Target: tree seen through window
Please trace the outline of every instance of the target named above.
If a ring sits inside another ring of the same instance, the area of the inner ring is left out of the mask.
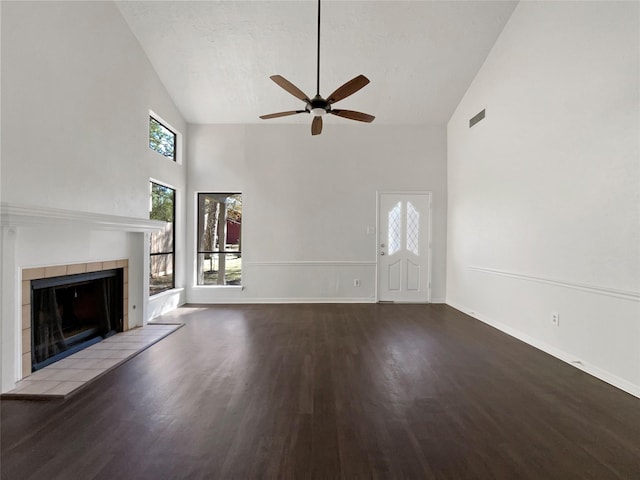
[[[242,195],[238,193],[199,193],[198,198],[198,236],[197,281],[198,285],[241,285],[241,254]]]
[[[151,182],[151,200],[150,219],[165,222],[163,229],[157,232],[152,232],[150,240],[150,277],[149,281],[150,289],[149,294],[153,295],[175,287],[174,270],[174,249],[175,237],[174,233],[175,221],[175,190],[166,186]]]
[[[176,134],[154,118],[150,116],[149,119],[149,147],[162,155],[175,161],[176,159],[175,153],[176,149]]]

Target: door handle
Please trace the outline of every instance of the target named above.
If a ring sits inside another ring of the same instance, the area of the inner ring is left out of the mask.
[[[380,253],[381,256],[384,256],[385,254],[384,250],[383,252],[382,250]]]

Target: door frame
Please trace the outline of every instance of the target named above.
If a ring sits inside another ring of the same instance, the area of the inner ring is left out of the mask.
[[[375,253],[376,258],[375,291],[375,302],[379,303],[380,294],[379,289],[380,259],[379,250],[380,236],[380,204],[381,196],[387,194],[394,195],[427,195],[428,199],[428,207],[429,215],[427,228],[428,226],[427,273],[427,280],[428,282],[426,303],[432,303],[432,214],[433,192],[429,190],[421,191],[411,190],[407,191],[395,190],[378,190],[376,193],[376,218]]]

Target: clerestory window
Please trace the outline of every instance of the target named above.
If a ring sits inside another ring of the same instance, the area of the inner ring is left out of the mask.
[[[176,133],[152,116],[149,116],[149,147],[153,150],[168,158],[176,161],[176,141],[177,137]]]

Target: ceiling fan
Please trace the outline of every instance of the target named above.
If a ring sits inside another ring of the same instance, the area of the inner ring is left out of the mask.
[[[313,114],[314,116],[311,127],[311,131],[312,135],[319,135],[322,131],[323,123],[322,116],[326,114],[331,114],[353,120],[370,123],[376,118],[371,115],[356,111],[332,108],[333,104],[355,93],[368,84],[369,80],[362,74],[355,77],[341,86],[325,99],[320,94],[320,0],[318,0],[318,22],[317,45],[317,91],[315,96],[311,99],[302,91],[282,76],[278,75],[274,75],[269,78],[292,95],[305,102],[305,108],[301,110],[296,110],[274,113],[260,116],[261,119],[269,119],[302,113]]]

